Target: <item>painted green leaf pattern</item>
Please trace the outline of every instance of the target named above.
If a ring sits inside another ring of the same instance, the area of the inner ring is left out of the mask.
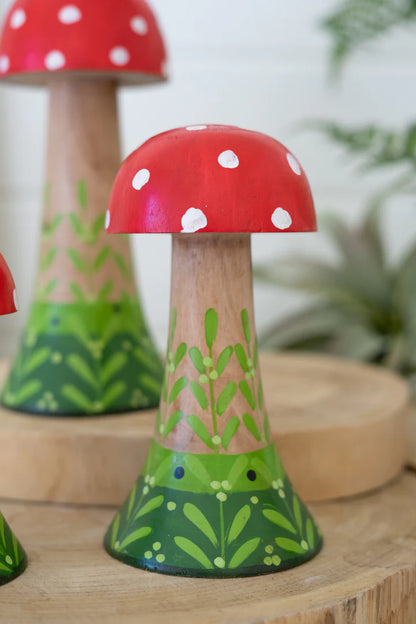
[[[214,447],[211,437],[205,425],[199,417],[195,415],[189,415],[187,421],[189,425],[194,432],[209,448],[213,449]]]
[[[135,517],[136,520],[141,517],[148,514],[149,513],[155,509],[156,509],[162,505],[164,501],[164,497],[162,494],[151,499],[144,505],[141,508],[138,512]]]
[[[193,394],[197,400],[200,406],[203,410],[207,410],[208,408],[208,399],[204,390],[197,382],[193,381],[190,384],[190,388]]]
[[[188,379],[184,376],[183,376],[177,380],[173,386],[170,392],[168,401],[170,405],[171,404],[175,401],[179,394],[186,386],[188,382]]]
[[[228,422],[224,430],[222,437],[222,445],[225,450],[227,450],[230,443],[237,431],[240,426],[240,420],[237,416],[233,416]]]
[[[233,353],[233,347],[229,346],[224,349],[219,356],[217,362],[215,369],[218,374],[220,377],[225,370]]]
[[[251,343],[251,337],[250,324],[249,319],[248,312],[245,308],[241,313],[241,317],[243,328],[245,339],[248,345]]]
[[[212,348],[217,336],[218,324],[218,315],[216,311],[211,307],[206,313],[205,318],[205,329],[206,343],[209,348]]]
[[[308,518],[306,522],[306,531],[307,541],[310,548],[313,549],[315,545],[315,539],[314,530],[311,518]]]
[[[235,382],[231,382],[227,384],[227,385],[221,393],[218,399],[217,403],[216,410],[219,416],[222,416],[229,406],[237,391],[237,386]]]
[[[211,542],[215,546],[218,542],[218,540],[213,529],[211,525],[203,513],[196,506],[191,503],[185,503],[183,511],[186,518],[194,524]]]
[[[264,509],[263,514],[266,518],[278,526],[283,528],[295,534],[297,532],[295,528],[291,522],[284,515],[273,509]]]
[[[305,550],[302,546],[293,540],[286,538],[281,537],[275,539],[277,546],[282,549],[287,551],[299,554],[304,554]]]
[[[243,530],[250,518],[251,514],[251,510],[249,505],[245,505],[238,511],[234,519],[229,531],[227,542],[229,544],[238,538],[240,534]]]
[[[135,531],[131,534],[124,540],[120,543],[119,549],[124,550],[128,546],[134,542],[144,538],[149,535],[152,531],[152,527],[141,527]]]
[[[174,540],[177,546],[186,553],[201,564],[205,569],[211,569],[214,567],[208,558],[202,550],[193,542],[186,538],[177,536]]]
[[[203,357],[201,352],[197,347],[193,347],[189,350],[189,354],[193,363],[195,367],[201,374],[205,374],[205,366],[203,362]]]
[[[169,418],[165,428],[164,431],[164,436],[167,437],[172,430],[180,423],[184,416],[184,415],[183,411],[179,410],[175,412],[174,412]]]
[[[260,542],[260,538],[254,538],[250,540],[241,545],[232,558],[229,564],[229,568],[236,568],[242,565],[242,564],[257,548]]]
[[[249,368],[246,353],[242,345],[240,343],[235,346],[235,351],[236,355],[241,367],[244,372],[248,372]]]
[[[177,349],[174,358],[174,363],[175,371],[182,360],[186,354],[187,350],[187,346],[186,343],[182,342]]]
[[[250,407],[254,410],[256,406],[256,403],[252,392],[247,382],[246,381],[242,381],[239,383],[239,387],[243,395],[246,399]]]
[[[261,435],[257,426],[253,418],[250,414],[246,413],[243,416],[243,421],[246,427],[257,441],[261,441]]]

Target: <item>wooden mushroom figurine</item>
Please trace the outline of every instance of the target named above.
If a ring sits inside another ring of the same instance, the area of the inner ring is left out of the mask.
[[[2,514],[0,512],[0,585],[5,584],[12,580],[23,572],[27,563],[25,552],[8,525]],[[14,281],[9,269],[2,255],[0,253],[0,315],[6,315],[17,311],[16,294]]]
[[[293,567],[312,558],[321,549],[322,537],[309,513],[292,488],[271,439],[259,367],[253,307],[250,232],[312,231],[316,229],[315,209],[307,179],[297,160],[282,144],[262,134],[227,126],[191,126],[161,134],[149,140],[124,162],[114,184],[107,221],[110,232],[172,232],[173,240],[170,326],[165,377],[157,420],[157,430],[143,472],[122,509],[113,520],[105,539],[105,547],[112,556],[134,566],[168,574],[215,577],[257,575]],[[135,182],[138,175],[145,182],[137,190]]]
[[[154,14],[144,0],[17,0],[7,15],[0,39],[0,78],[8,82],[48,86],[50,91],[49,137],[44,209],[39,266],[34,300],[22,342],[2,394],[3,403],[11,408],[27,412],[85,415],[131,410],[157,405],[164,368],[148,333],[135,285],[129,240],[119,237],[108,237],[105,233],[105,215],[112,183],[120,163],[116,94],[117,84],[139,85],[165,80],[165,48]]]

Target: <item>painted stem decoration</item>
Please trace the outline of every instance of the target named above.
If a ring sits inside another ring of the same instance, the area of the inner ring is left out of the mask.
[[[21,574],[26,567],[27,563],[26,555],[22,547],[3,516],[0,511],[0,585],[6,584]],[[17,311],[17,306],[15,286],[11,273],[2,255],[0,253],[0,315],[12,313]]]
[[[135,284],[128,239],[105,236],[105,214],[112,183],[121,159],[118,132],[116,90],[119,82],[142,83],[164,80],[165,49],[155,17],[144,0],[79,0],[69,5],[61,0],[29,0],[23,4],[18,0],[7,15],[0,40],[0,78],[32,84],[44,84],[50,87],[49,142],[39,266],[34,299],[22,341],[2,393],[3,405],[17,410],[36,413],[80,415],[127,411],[157,405],[163,374],[162,363],[149,335]]]
[[[124,163],[115,182],[108,218],[111,231],[173,231],[171,302],[171,317],[166,368],[156,432],[145,466],[126,503],[114,518],[105,538],[105,548],[113,556],[129,564],[152,571],[185,576],[219,577],[257,575],[286,569],[311,559],[321,549],[322,537],[310,513],[297,496],[270,439],[269,422],[263,394],[254,321],[250,234],[240,231],[252,216],[252,229],[267,229],[260,221],[267,214],[274,227],[266,200],[244,216],[220,209],[222,205],[246,209],[234,198],[239,185],[247,206],[250,197],[264,198],[263,186],[270,184],[269,195],[275,201],[287,202],[291,194],[282,192],[278,178],[282,167],[298,197],[290,207],[295,228],[315,229],[313,205],[305,176],[297,180],[287,158],[288,152],[280,144],[259,134],[222,126],[200,126],[165,133],[145,143]],[[178,191],[173,192],[173,182],[161,173],[165,162],[185,163]],[[149,175],[144,192],[129,193],[129,182],[145,164]],[[182,203],[181,193],[190,195],[207,213]],[[165,221],[161,224],[149,223],[155,202]],[[228,179],[223,170],[241,168],[240,174]],[[269,176],[262,180],[257,167],[269,168]],[[261,164],[251,171],[250,159]],[[222,204],[211,196],[219,191]],[[118,200],[123,189],[125,205]],[[223,150],[231,145],[233,156]],[[262,185],[262,196],[255,184]]]

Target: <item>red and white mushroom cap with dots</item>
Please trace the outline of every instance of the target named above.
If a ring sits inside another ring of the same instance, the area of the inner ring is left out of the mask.
[[[21,83],[45,85],[52,74],[59,72],[92,73],[116,79],[119,83],[136,84],[165,80],[167,76],[165,45],[155,16],[145,0],[16,0],[5,19],[0,37],[0,77]]]
[[[115,181],[106,218],[106,227],[109,232],[205,233],[222,232],[303,232],[316,230],[316,218],[312,196],[306,175],[294,155],[280,143],[267,135],[230,126],[212,125],[198,125],[174,130],[157,135],[142,145],[123,163]]]
[[[18,308],[17,304],[15,284],[12,275],[6,262],[0,253],[0,315],[4,315],[16,312]]]

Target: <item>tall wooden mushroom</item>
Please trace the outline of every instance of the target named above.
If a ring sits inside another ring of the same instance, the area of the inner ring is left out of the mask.
[[[27,562],[25,552],[8,525],[2,514],[0,512],[0,585],[5,584],[17,577],[24,571]],[[16,294],[14,281],[9,269],[2,255],[0,253],[0,315],[6,315],[17,311]]]
[[[312,231],[316,229],[315,209],[307,179],[297,160],[283,145],[263,134],[226,126],[193,126],[164,133],[149,140],[125,161],[115,181],[107,221],[110,232],[172,232],[173,240],[170,327],[166,370],[155,436],[144,468],[126,503],[113,521],[105,538],[105,548],[113,556],[129,564],[149,570],[178,575],[224,577],[262,574],[292,567],[312,558],[321,548],[322,538],[311,516],[294,491],[271,441],[259,367],[253,306],[250,232]],[[134,182],[138,175],[147,181],[138,190]]]
[[[166,53],[155,17],[145,0],[17,0],[6,17],[0,40],[0,78],[8,82],[48,86],[50,90],[50,125],[40,259],[34,300],[21,345],[2,394],[3,403],[10,408],[28,412],[84,415],[130,410],[157,405],[163,373],[161,361],[149,336],[136,289],[128,239],[105,236],[105,214],[112,182],[120,163],[116,94],[117,84],[139,85],[165,80]]]

